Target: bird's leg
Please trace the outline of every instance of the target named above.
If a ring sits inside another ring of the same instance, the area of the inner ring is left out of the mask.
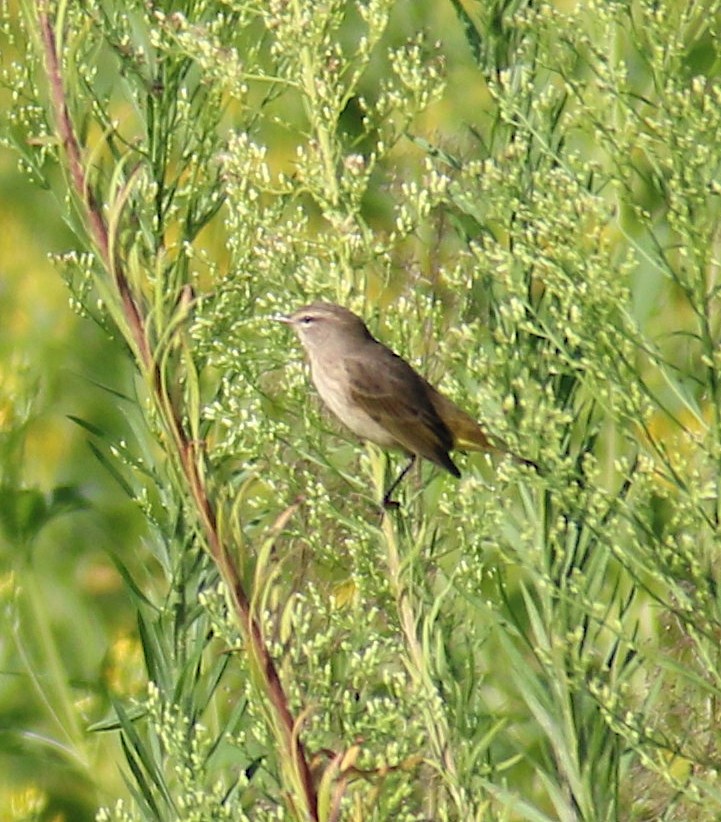
[[[395,480],[390,486],[383,497],[382,504],[384,509],[387,510],[396,509],[400,507],[400,503],[396,500],[391,499],[392,494],[406,475],[410,470],[414,464],[417,456],[414,453],[410,458],[408,463],[403,469]]]

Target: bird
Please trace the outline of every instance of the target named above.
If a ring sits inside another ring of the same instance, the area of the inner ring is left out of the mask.
[[[449,453],[456,448],[508,454],[517,462],[539,470],[535,462],[517,455],[502,442],[486,433],[476,420],[433,386],[399,355],[372,336],[362,318],[343,306],[317,300],[277,319],[289,325],[297,335],[308,357],[312,381],[323,402],[345,427],[362,440],[368,440],[385,449],[401,450],[410,459],[383,495],[382,505],[385,510],[399,508],[399,502],[392,496],[417,459],[422,458],[444,469],[458,479],[462,475]]]

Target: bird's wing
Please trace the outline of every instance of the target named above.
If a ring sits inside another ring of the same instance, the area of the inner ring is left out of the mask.
[[[436,463],[458,476],[459,472],[447,453],[453,448],[454,440],[451,431],[436,411],[428,393],[428,385],[403,359],[382,346],[383,358],[348,357],[345,363],[351,387],[351,397],[359,406],[391,435],[401,447],[410,453],[417,454]]]

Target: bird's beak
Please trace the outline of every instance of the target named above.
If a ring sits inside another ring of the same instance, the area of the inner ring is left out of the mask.
[[[276,314],[271,316],[272,320],[286,324],[291,324],[292,320],[290,316],[280,314]]]

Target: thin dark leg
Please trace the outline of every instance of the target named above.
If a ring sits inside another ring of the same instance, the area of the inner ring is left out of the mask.
[[[410,458],[408,464],[403,469],[395,480],[388,489],[385,494],[382,501],[383,508],[387,510],[392,509],[396,509],[400,507],[400,503],[398,501],[391,499],[391,496],[400,483],[410,470],[414,464],[417,456],[414,453]]]

